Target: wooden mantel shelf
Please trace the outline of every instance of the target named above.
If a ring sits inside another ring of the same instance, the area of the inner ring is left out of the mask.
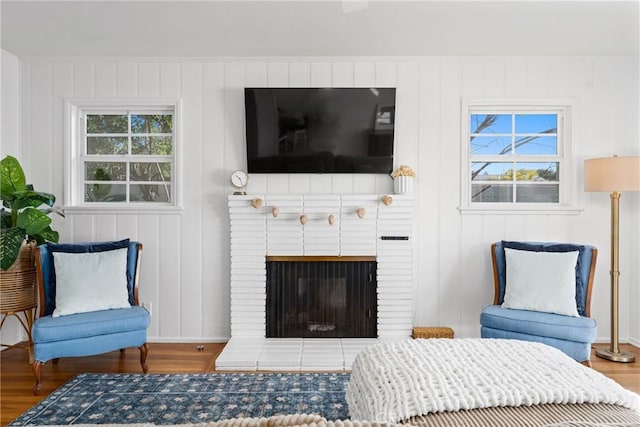
[[[273,261],[280,262],[327,262],[325,261],[334,262],[361,262],[376,261],[376,256],[267,256],[266,259],[267,262]]]

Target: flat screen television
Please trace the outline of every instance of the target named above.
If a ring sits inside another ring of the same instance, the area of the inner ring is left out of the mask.
[[[246,145],[248,173],[359,173],[390,174],[393,166],[395,111],[395,88],[245,88]]]

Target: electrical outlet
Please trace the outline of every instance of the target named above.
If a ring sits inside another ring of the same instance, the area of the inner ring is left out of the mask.
[[[152,315],[152,303],[150,302],[142,302],[141,304],[143,308],[145,308],[149,313],[149,315]]]

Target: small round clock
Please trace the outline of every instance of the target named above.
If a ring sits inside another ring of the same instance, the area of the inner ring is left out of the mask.
[[[231,173],[230,181],[232,185],[236,190],[234,193],[236,195],[242,195],[246,194],[245,190],[249,180],[248,175],[245,171],[241,170],[237,170]]]

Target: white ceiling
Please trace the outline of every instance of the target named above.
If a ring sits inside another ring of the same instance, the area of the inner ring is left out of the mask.
[[[341,1],[50,1],[1,1],[1,48],[20,56],[109,56],[164,57],[340,56],[525,55],[638,55],[640,10],[638,0],[628,1],[369,1],[366,8],[345,13]]]

